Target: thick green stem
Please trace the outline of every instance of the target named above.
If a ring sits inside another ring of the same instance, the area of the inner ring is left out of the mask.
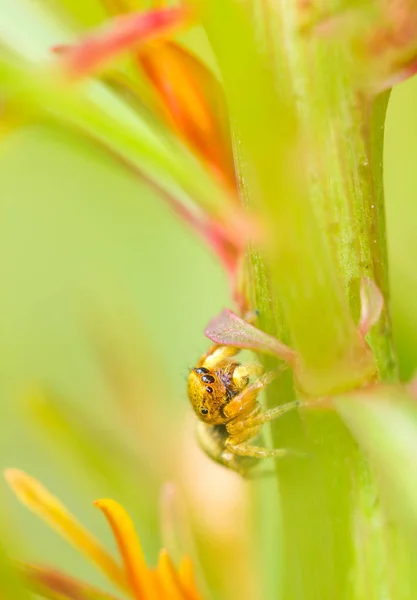
[[[303,461],[294,459],[281,462],[277,468],[280,483],[285,562],[281,598],[298,600],[329,599],[379,600],[389,587],[387,571],[389,565],[386,533],[381,525],[380,508],[368,464],[354,440],[339,417],[331,412],[304,411],[301,415],[288,415],[284,423],[277,422],[273,428],[274,447],[306,448],[309,456]],[[361,276],[371,276],[378,284],[384,295],[386,306],[381,320],[371,333],[370,342],[383,380],[391,380],[396,373],[389,323],[387,271],[382,178],[382,137],[387,97],[378,99],[366,128],[356,103],[345,96],[323,141],[328,170],[322,170],[320,180],[310,187],[311,195],[320,224],[325,232],[329,251],[336,259],[338,273],[353,313],[358,314],[358,284]],[[252,253],[254,295],[256,306],[260,308],[260,327],[286,341],[281,312],[275,305],[259,255]],[[283,381],[267,391],[268,406],[293,398],[294,390],[288,389],[288,381]],[[345,134],[329,135],[336,122]]]
[[[386,236],[385,219],[383,167],[384,127],[387,108],[390,95],[390,89],[376,98],[370,106],[370,113],[368,121],[368,129],[364,132],[367,142],[367,152],[369,159],[367,177],[370,182],[368,189],[369,195],[367,204],[369,237],[372,245],[373,276],[383,295],[385,303],[384,310],[377,324],[370,333],[369,341],[377,361],[380,376],[383,381],[398,380],[398,372],[392,336],[389,297],[388,266]]]
[[[387,274],[382,177],[382,145],[386,98],[377,99],[370,112],[364,108],[370,105],[358,93],[349,48],[328,40],[307,40],[299,35],[291,6],[285,1],[279,15],[268,9],[267,16],[277,18],[273,40],[281,40],[273,62],[284,67],[274,82],[281,82],[283,94],[278,96],[248,42],[251,32],[243,28],[243,41],[234,39],[235,48],[225,47],[227,37],[220,27],[227,27],[228,17],[238,23],[239,11],[231,0],[219,19],[212,19],[209,28],[223,73],[231,107],[243,147],[245,191],[249,202],[267,216],[269,243],[260,252],[251,251],[252,304],[259,312],[259,327],[296,348],[300,356],[299,369],[295,372],[298,389],[310,396],[328,395],[344,389],[358,389],[372,378],[393,379],[395,368],[389,324]],[[306,458],[288,458],[277,464],[280,498],[284,561],[276,597],[293,600],[379,600],[387,589],[386,556],[378,506],[368,464],[340,417],[332,411],[305,410],[287,415],[272,426],[273,446],[306,450]],[[382,319],[369,338],[372,352],[355,331],[359,315],[359,282],[365,275],[378,283],[386,302]],[[296,394],[290,372],[267,389],[267,406],[291,400]],[[262,31],[271,29],[270,22]]]
[[[355,598],[352,592],[350,578],[355,559],[352,521],[353,517],[353,488],[364,475],[360,474],[361,464],[358,448],[339,418],[331,412],[315,413],[311,411],[304,414],[291,413],[275,423],[272,429],[272,438],[274,447],[302,449],[307,453],[305,458],[289,458],[277,463],[277,473],[279,482],[281,522],[283,528],[281,542],[276,541],[275,547],[270,546],[265,551],[272,554],[282,545],[283,564],[275,585],[279,585],[279,590],[269,590],[271,598],[302,600],[327,600]],[[255,300],[260,312],[260,327],[285,339],[285,334],[279,314],[279,308],[273,303],[261,259],[256,253],[252,253]],[[267,404],[271,407],[280,402],[290,401],[295,395],[291,372],[287,373],[267,389]],[[270,527],[269,521],[263,524],[265,528]]]
[[[251,24],[240,3],[230,0],[207,2],[205,25],[221,67],[228,99],[247,167],[242,175],[250,194],[249,200],[262,216],[266,232],[265,255],[268,261],[273,296],[278,297],[289,333],[290,341],[300,355],[297,373],[298,386],[306,393],[314,396],[355,387],[372,377],[376,369],[373,357],[357,333],[345,290],[343,274],[339,273],[338,256],[332,253],[326,222],[322,220],[323,203],[329,201],[326,179],[324,187],[319,181],[328,173],[310,161],[309,154],[319,152],[327,143],[326,131],[320,133],[318,149],[309,145],[310,135],[317,134],[314,128],[306,128],[304,120],[309,118],[309,110],[295,111],[299,98],[294,94],[291,98],[292,81],[283,82],[279,89],[270,66],[259,53]],[[327,116],[325,98],[320,99],[320,121],[325,124]],[[234,34],[233,44],[229,41],[228,32],[233,28]],[[313,185],[313,169],[320,179]],[[292,47],[288,41],[285,52]]]

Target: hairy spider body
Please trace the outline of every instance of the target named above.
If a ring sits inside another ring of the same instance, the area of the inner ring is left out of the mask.
[[[203,449],[213,460],[244,475],[258,462],[256,459],[285,456],[289,451],[285,449],[269,449],[252,445],[248,443],[260,434],[264,423],[281,415],[299,404],[295,401],[264,412],[257,399],[260,392],[275,376],[275,372],[265,373],[259,364],[242,365],[234,360],[240,349],[227,346],[214,346],[201,357],[196,367],[190,371],[188,379],[188,397],[200,422],[197,429],[199,441]],[[252,376],[255,380],[250,383]]]

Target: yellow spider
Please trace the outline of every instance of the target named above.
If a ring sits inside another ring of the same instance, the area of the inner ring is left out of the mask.
[[[264,411],[257,400],[258,393],[277,376],[275,372],[264,373],[262,367],[257,364],[242,365],[233,359],[241,349],[228,346],[215,345],[201,357],[196,367],[190,371],[188,379],[188,396],[196,414],[200,421],[197,430],[199,441],[204,451],[215,461],[246,476],[249,469],[257,463],[257,459],[284,456],[294,451],[283,449],[268,449],[247,443],[260,434],[263,424],[280,416],[298,406],[299,402],[295,401]],[[257,377],[251,384],[250,377]]]

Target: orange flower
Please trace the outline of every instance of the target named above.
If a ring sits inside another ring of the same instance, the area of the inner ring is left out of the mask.
[[[138,59],[147,76],[157,92],[166,110],[166,117],[168,122],[200,157],[206,162],[213,173],[229,190],[233,198],[236,193],[236,179],[229,120],[223,90],[213,73],[197,58],[176,42],[161,39],[155,42],[144,44],[137,52]]]
[[[97,539],[84,528],[59,500],[55,497],[35,479],[16,469],[8,469],[5,473],[6,480],[19,499],[36,514],[42,518],[96,565],[125,596],[137,600],[201,600],[194,579],[192,564],[188,556],[182,559],[177,571],[166,550],[161,550],[157,567],[153,570],[147,566],[132,521],[122,506],[112,499],[101,499],[94,503],[103,513],[111,527],[121,556],[121,564],[113,558]],[[27,585],[34,593],[42,595],[47,598],[60,597],[75,600],[117,600],[115,597],[53,569],[45,568],[33,565],[23,565],[20,570]]]

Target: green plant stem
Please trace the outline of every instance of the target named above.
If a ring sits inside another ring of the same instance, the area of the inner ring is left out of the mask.
[[[273,425],[272,434],[274,447],[304,449],[307,458],[288,458],[276,464],[279,483],[281,522],[283,528],[281,541],[276,541],[276,547],[269,546],[268,552],[276,552],[276,548],[283,547],[281,554],[284,558],[279,577],[274,583],[279,586],[279,592],[269,590],[271,598],[302,600],[329,600],[354,597],[348,594],[350,571],[354,561],[351,521],[352,481],[358,480],[358,448],[338,417],[331,412],[299,414],[295,412],[288,414]],[[262,262],[258,254],[253,253],[255,298],[260,310],[260,326],[272,333],[286,337],[281,321],[276,319],[277,307],[273,304],[266,277],[262,277]],[[272,407],[279,402],[286,402],[296,397],[291,372],[287,373],[267,389],[267,404]]]
[[[317,202],[322,203],[323,185],[316,190],[311,184],[305,159],[310,149],[305,143],[307,138],[300,127],[300,120],[295,108],[299,100],[278,88],[270,67],[259,53],[251,22],[240,3],[229,0],[221,2],[217,0],[206,5],[205,25],[219,62],[231,111],[247,168],[243,173],[244,184],[249,191],[249,202],[263,215],[267,238],[265,254],[268,259],[272,281],[273,294],[279,297],[292,344],[299,354],[298,384],[307,394],[318,395],[354,387],[371,377],[375,370],[374,359],[358,336],[338,269],[338,261],[329,250],[329,238]],[[229,44],[228,33],[233,28],[234,34],[233,44]],[[321,122],[325,122],[323,100],[320,115]],[[281,89],[291,89],[291,81]]]
[[[376,282],[384,295],[385,307],[381,320],[371,333],[369,341],[378,366],[379,378],[385,381],[396,379],[396,367],[390,327],[382,170],[383,131],[388,94],[371,103],[356,95],[352,82],[353,73],[350,60],[337,48],[314,47],[316,68],[312,69],[308,50],[296,36],[290,23],[281,22],[286,38],[286,58],[288,71],[294,68],[295,86],[299,91],[303,125],[317,145],[308,186],[312,212],[307,220],[324,237],[324,246],[334,262],[337,274],[355,322],[359,314],[359,283],[362,276],[369,276]],[[279,598],[295,600],[379,600],[390,587],[389,551],[380,508],[368,462],[340,417],[332,411],[303,410],[301,414],[290,414],[271,428],[274,447],[303,448],[307,454],[306,460],[288,459],[277,464],[280,492],[284,563]],[[257,252],[251,252],[253,304],[260,312],[259,327],[287,342],[293,338],[298,317],[289,318],[283,297],[291,290],[282,286],[283,269],[280,261],[268,263]],[[271,385],[267,392],[267,403],[270,407],[293,398],[296,392],[288,376]],[[305,244],[297,259],[306,266],[303,276],[306,281],[314,272],[311,261],[321,264],[321,254],[307,255]],[[312,312],[308,316],[312,325],[304,336],[316,339],[316,352],[321,353],[323,336],[316,336],[317,327],[329,325],[321,319],[314,323]],[[269,210],[276,228],[275,237],[283,236],[279,222],[283,214],[273,206],[280,201],[271,199]],[[315,291],[311,294],[324,311],[329,310]],[[291,298],[300,311],[305,311],[298,295]],[[326,357],[325,362],[339,381],[340,375]],[[351,379],[352,388],[360,387],[362,382]],[[310,80],[307,62],[315,76],[315,81]],[[396,541],[404,555],[401,536]],[[297,349],[306,348],[297,342]],[[312,358],[306,353],[307,362]]]
[[[373,273],[375,281],[383,295],[385,303],[383,312],[380,319],[369,335],[369,342],[376,358],[380,376],[383,381],[398,381],[398,369],[392,335],[388,273],[388,263],[386,237],[383,173],[384,125],[391,89],[379,95],[370,105],[369,127],[364,133],[366,137],[366,147],[369,158],[369,163],[367,176],[370,181],[370,194],[368,202],[368,216],[369,238],[372,242],[373,251],[371,255],[373,263]]]

